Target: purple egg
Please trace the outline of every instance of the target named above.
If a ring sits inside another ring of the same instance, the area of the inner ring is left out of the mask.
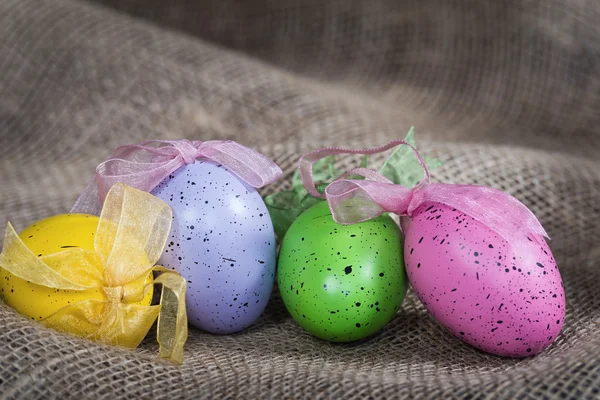
[[[169,239],[159,264],[177,271],[188,281],[186,301],[189,324],[211,333],[226,334],[241,331],[256,321],[267,305],[274,281],[276,262],[276,240],[271,220],[265,204],[257,191],[243,182],[224,167],[208,161],[196,161],[177,170],[157,186],[152,193],[170,205],[173,211],[173,223]]]

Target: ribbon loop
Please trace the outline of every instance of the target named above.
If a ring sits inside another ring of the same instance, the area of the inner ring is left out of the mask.
[[[236,142],[228,140],[218,140],[220,141],[193,142],[198,144],[198,150],[201,157],[215,162],[221,164],[231,172],[238,176],[242,181],[255,188],[260,188],[277,180],[281,177],[282,173],[281,169],[272,161],[266,156]]]
[[[105,202],[95,237],[95,251],[101,257],[104,267],[104,278],[107,286],[120,286],[146,275],[156,263],[162,254],[170,230],[172,219],[172,212],[170,207],[161,200],[144,192],[132,189],[122,184],[117,184],[110,190],[111,201]]]
[[[146,192],[150,192],[167,177],[181,167],[187,164],[192,164],[199,158],[215,162],[222,165],[237,176],[247,184],[255,188],[259,188],[278,180],[282,174],[281,169],[270,159],[258,152],[235,142],[227,140],[203,141],[193,141],[183,140],[153,140],[134,145],[120,146],[113,154],[111,158],[98,165],[94,178],[79,197],[71,211],[73,213],[86,213],[98,215],[101,209],[108,191],[118,182]]]
[[[423,159],[413,146],[402,140],[395,140],[381,147],[361,150],[353,150],[334,148],[327,148],[308,153],[299,160],[299,168],[304,186],[311,195],[326,198],[335,221],[342,224],[352,224],[375,218],[387,211],[402,216],[411,216],[418,207],[427,202],[433,202],[443,204],[458,210],[487,226],[505,240],[510,243],[512,237],[517,233],[534,236],[534,238],[548,237],[546,232],[532,212],[522,203],[512,196],[492,188],[472,185],[431,184],[429,173]],[[424,172],[422,180],[412,189],[393,183],[375,171],[362,168],[354,169],[339,177],[327,187],[322,195],[316,189],[312,173],[312,167],[315,162],[325,157],[338,154],[377,154],[399,145],[408,145],[417,158]],[[365,180],[347,179],[350,175],[361,175]]]

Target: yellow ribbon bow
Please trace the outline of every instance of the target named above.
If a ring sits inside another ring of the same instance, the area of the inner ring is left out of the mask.
[[[178,363],[183,362],[183,347],[187,339],[187,318],[185,306],[186,280],[174,271],[155,265],[162,253],[170,231],[172,219],[172,209],[161,200],[145,192],[118,183],[113,186],[106,197],[95,236],[94,251],[77,248],[73,248],[39,258],[28,249],[9,222],[6,231],[3,251],[0,255],[0,266],[16,276],[35,284],[55,289],[81,291],[100,287],[106,297],[105,301],[89,299],[65,307],[41,321],[45,326],[107,344],[136,349],[158,317],[158,330],[157,337],[160,347],[160,356]],[[141,301],[148,285],[162,284],[160,305],[146,305],[132,304]],[[162,272],[151,284],[145,285],[142,278],[154,271]]]

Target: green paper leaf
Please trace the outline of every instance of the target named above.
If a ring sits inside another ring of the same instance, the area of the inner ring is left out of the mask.
[[[324,183],[316,184],[316,188],[319,193],[324,193],[326,189],[330,182],[322,182]],[[308,191],[307,194],[308,196]]]
[[[289,227],[300,213],[300,201],[297,195],[294,191],[284,191],[268,195],[264,200],[271,218],[276,236],[281,240]]]
[[[367,168],[368,166],[368,155],[364,155],[361,159],[360,166],[360,168]]]
[[[417,158],[408,146],[398,146],[386,160],[384,164],[379,170],[381,174],[396,184],[400,184],[409,188],[416,186],[423,177],[423,170]],[[424,161],[430,171],[442,165],[441,161],[437,159],[429,157],[423,157]],[[414,134],[414,127],[411,127],[404,140],[416,148]]]
[[[322,182],[328,182],[332,180],[336,177],[335,160],[336,162],[335,156],[329,156],[314,163],[313,168],[313,179],[315,183]],[[296,169],[292,179],[292,186],[294,191],[302,195],[307,192],[302,183],[300,175],[299,169]]]
[[[310,195],[303,185],[298,168],[292,178],[292,190],[271,194],[264,199],[272,220],[276,236],[281,240],[295,219],[303,212],[324,199],[316,198]],[[316,184],[317,189],[320,193],[324,192],[327,184],[335,178],[337,173],[335,167],[335,156],[330,156],[316,162],[313,166],[313,178]]]
[[[364,155],[361,159],[359,166],[361,168],[368,168],[368,155]],[[365,178],[364,176],[356,175],[350,175],[346,177],[346,179],[359,180],[364,180]]]
[[[322,198],[314,197],[307,193],[300,201],[301,213],[303,212],[314,205],[320,202],[324,201],[326,200]],[[323,185],[322,190],[318,190],[322,193],[326,187],[326,185]]]
[[[299,215],[306,210],[319,202],[324,201],[324,199],[313,197],[306,190],[301,196],[297,191],[284,191],[272,194],[264,198],[266,206],[271,218],[276,236],[280,240],[282,240],[290,226]],[[327,186],[325,185],[322,187],[322,191]]]

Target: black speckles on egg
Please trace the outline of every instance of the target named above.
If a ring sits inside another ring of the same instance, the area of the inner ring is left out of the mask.
[[[326,202],[322,202],[311,208],[297,218],[288,231],[282,243],[278,264],[278,282],[284,304],[297,323],[314,335],[327,340],[344,342],[363,338],[382,328],[394,315],[406,289],[406,279],[403,271],[399,231],[392,219],[386,216],[355,225],[344,226],[336,224],[333,220]],[[292,285],[296,288],[303,283],[303,288],[297,293],[286,290]],[[375,307],[375,303],[384,305]]]
[[[222,166],[208,161],[197,161],[178,170],[160,184],[152,193],[166,202],[173,208],[173,224],[168,246],[159,263],[180,272],[188,281],[187,302],[188,319],[192,325],[212,333],[230,333],[239,331],[249,326],[260,316],[269,299],[275,275],[275,239],[271,221],[263,201],[256,190],[246,185]]]
[[[434,317],[463,340],[485,351],[506,356],[521,357],[537,353],[554,340],[560,331],[564,317],[564,293],[561,279],[550,251],[544,242],[529,240],[525,237],[515,237],[511,246],[489,229],[465,214],[442,205],[429,203],[416,209],[407,227],[405,243],[407,271],[417,295]],[[515,342],[514,337],[523,339]]]

